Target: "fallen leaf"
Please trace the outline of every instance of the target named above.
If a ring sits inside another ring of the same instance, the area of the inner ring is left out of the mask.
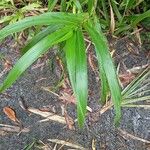
[[[87,149],[79,145],[68,142],[63,140],[55,139],[48,139],[49,142],[50,140],[50,142],[59,144],[63,145],[74,148],[80,150],[87,150]]]
[[[96,71],[96,67],[95,63],[93,59],[94,59],[92,53],[89,53],[88,57],[88,61],[91,68],[94,73]]]
[[[96,140],[94,138],[92,141],[92,150],[96,150]]]
[[[34,108],[28,108],[28,111],[35,114],[39,115],[46,118],[47,119],[58,122],[64,124],[66,124],[65,118],[63,117],[50,112],[41,111],[41,110]]]
[[[76,105],[76,102],[75,97],[72,93],[72,89],[71,91],[70,88],[66,88],[61,91],[60,94],[60,95],[54,92],[48,87],[41,87],[42,89],[51,93],[58,97],[59,99],[66,103],[70,103],[69,104],[71,103]],[[92,110],[88,105],[86,109],[90,112],[92,112]]]
[[[20,127],[16,126],[8,125],[4,124],[0,124],[0,131],[11,132],[26,132],[24,133],[31,131],[27,128],[25,128],[21,129]]]
[[[6,136],[7,134],[7,132],[0,129],[0,136]]]
[[[4,67],[8,69],[6,70],[10,70],[12,66],[12,63],[8,60],[5,59]]]
[[[75,97],[76,96],[66,93],[64,91],[62,92],[61,93],[62,96],[59,97],[60,99],[66,102],[76,104]]]
[[[15,111],[11,108],[9,107],[5,107],[4,106],[3,111],[7,116],[9,119],[17,123],[19,123],[19,120],[17,119]]]
[[[136,43],[132,41],[127,41],[126,46],[129,52],[134,55],[139,55],[139,48],[137,44],[138,43]]]
[[[138,137],[127,132],[122,130],[123,129],[118,128],[118,130],[120,134],[124,139],[129,139],[127,140],[131,139],[143,142],[143,143],[147,143],[150,144],[150,141],[148,140],[146,140],[142,138]]]
[[[62,96],[59,96],[59,100],[60,99],[68,103],[71,103],[76,105],[76,101],[75,96],[69,93],[69,94],[63,91],[61,93]],[[92,112],[92,109],[88,106],[85,108],[90,112]]]
[[[123,86],[124,86],[130,83],[135,77],[135,75],[131,73],[125,72],[127,73],[121,74],[119,76],[120,82],[121,82]]]
[[[144,65],[131,68],[126,70],[128,73],[137,75],[138,74],[148,67],[150,65],[148,64]]]

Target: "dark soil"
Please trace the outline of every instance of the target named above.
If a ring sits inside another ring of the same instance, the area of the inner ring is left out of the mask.
[[[122,109],[122,118],[121,123],[118,128],[114,127],[113,122],[114,113],[113,109],[108,110],[102,115],[95,116],[94,113],[90,113],[86,121],[86,125],[83,130],[78,128],[77,124],[75,124],[75,130],[70,130],[65,126],[59,123],[51,121],[39,122],[37,121],[44,119],[43,117],[33,114],[28,113],[20,107],[19,101],[23,99],[28,107],[33,107],[38,109],[47,106],[55,107],[56,113],[60,114],[61,110],[61,106],[65,104],[61,101],[54,95],[41,89],[41,87],[53,86],[58,80],[58,75],[56,71],[52,72],[48,63],[45,63],[44,67],[35,69],[34,70],[31,66],[18,81],[10,88],[4,93],[0,95],[0,124],[16,125],[4,114],[3,109],[4,107],[8,106],[12,108],[16,111],[17,118],[22,122],[23,126],[31,130],[27,133],[22,133],[18,135],[18,133],[8,132],[2,132],[0,128],[0,150],[22,150],[26,146],[34,141],[35,139],[49,145],[53,148],[55,144],[49,142],[48,139],[57,139],[71,142],[82,146],[87,149],[92,149],[92,141],[96,141],[96,150],[150,150],[150,145],[144,142],[140,141],[136,139],[127,137],[127,135],[122,136],[120,129],[128,133],[146,140],[150,140],[150,110],[131,108]],[[110,46],[116,49],[115,55],[116,65],[121,62],[121,68],[125,67],[128,69],[138,66],[140,66],[148,63],[148,56],[147,58],[148,51],[142,50],[140,47],[140,54],[134,54],[134,52],[129,52],[127,49],[126,42],[123,38],[123,40],[112,41],[113,45]],[[100,107],[99,98],[100,93],[99,86],[99,82],[96,81],[96,77],[95,72],[89,71],[89,86],[90,92],[89,101],[89,105],[95,113]],[[18,51],[15,47],[11,46],[15,43],[9,38],[5,43],[1,44],[0,49],[0,53],[8,60],[14,65],[19,56]],[[67,108],[68,114],[74,119],[76,118],[75,105],[69,104]],[[2,72],[4,68],[4,62],[5,61],[1,60],[0,65],[0,72]],[[42,57],[39,61],[44,62],[47,58]],[[4,78],[6,77],[6,73],[0,80],[2,84]],[[48,56],[54,56],[53,52]],[[61,149],[69,149],[68,147],[64,147]],[[38,149],[36,146],[36,148],[32,147],[31,149]],[[58,145],[56,149],[60,149]],[[36,61],[34,65],[38,64]],[[137,48],[134,44],[135,48]]]

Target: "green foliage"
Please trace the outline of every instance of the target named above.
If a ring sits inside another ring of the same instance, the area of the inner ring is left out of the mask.
[[[95,44],[99,61],[102,63],[102,67],[106,75],[106,79],[108,80],[109,86],[111,90],[112,96],[116,110],[117,118],[118,120],[120,116],[120,101],[121,99],[120,94],[120,90],[115,72],[111,58],[108,51],[108,46],[106,40],[102,34],[100,34],[93,28],[88,25],[88,18],[87,14],[81,14],[83,13],[78,14],[58,13],[46,13],[39,16],[31,17],[26,18],[14,24],[7,26],[0,31],[1,40],[7,36],[12,33],[18,32],[29,27],[37,25],[47,25],[48,27],[43,31],[33,38],[29,43],[23,50],[24,55],[20,58],[8,75],[0,89],[1,92],[10,87],[29,66],[43,54],[47,52],[47,51],[52,45],[57,44],[63,41],[67,41],[66,42],[65,50],[67,63],[70,79],[75,95],[77,99],[77,104],[78,118],[79,124],[82,128],[84,121],[86,112],[87,100],[87,93],[88,89],[87,87],[88,83],[87,74],[87,64],[84,40],[83,36],[82,25],[84,24],[85,29],[88,31],[92,39]],[[55,25],[52,29],[52,24],[59,24]],[[112,77],[110,72],[108,76],[108,71],[112,72]],[[113,82],[109,79],[114,78]],[[109,62],[109,66],[107,65],[107,61]],[[101,42],[101,45],[98,40],[98,38]],[[116,88],[115,92],[112,90]]]
[[[71,82],[75,95],[77,99],[77,108],[79,125],[82,126],[85,118],[87,102],[87,98],[88,92],[87,94],[88,89],[88,85],[87,70],[86,50],[84,42],[84,38],[81,30],[80,28],[75,31],[74,32],[73,36],[68,40],[67,39],[65,49],[67,65],[70,78]]]
[[[37,1],[37,2],[28,3],[26,2],[21,2],[21,5],[20,3],[16,4],[15,5],[15,1],[11,0],[2,0],[0,3],[0,10],[1,16],[0,23],[4,23],[6,22],[11,23],[15,23],[15,22],[24,18],[26,14],[32,11],[35,11],[42,7],[41,3]],[[7,14],[9,15],[6,15]]]
[[[143,101],[150,100],[150,94],[149,96],[150,90],[149,88],[150,84],[149,80],[150,74],[150,67],[148,67],[131,82],[122,92],[122,104],[121,102],[122,107],[141,107],[141,106],[146,108],[149,106],[147,105],[133,104],[135,103]]]
[[[142,21],[146,18],[150,18],[149,15],[150,3],[147,1],[142,1],[144,0],[139,1],[135,0],[126,0],[120,1],[110,0],[104,1],[106,0],[98,0],[97,11],[100,15],[99,18],[100,18],[100,22],[103,26],[104,29],[109,30],[111,29],[111,19],[113,19],[111,15],[110,14],[110,9],[112,6],[112,10],[114,15],[114,21],[115,29],[114,33],[115,35],[122,34],[124,35],[129,33],[133,31],[135,26],[136,26]]]
[[[115,119],[115,124],[119,123],[121,116],[121,106],[125,106],[129,104],[139,100],[134,97],[130,97],[137,92],[137,87],[141,82],[147,75],[147,70],[139,77],[123,90],[122,93],[119,85],[114,64],[110,55],[106,37],[102,34],[101,25],[103,29],[112,28],[110,25],[110,19],[114,29],[114,34],[121,33],[128,29],[133,29],[140,22],[145,19],[149,18],[149,11],[146,6],[141,11],[141,14],[136,15],[132,9],[134,10],[140,5],[144,5],[144,2],[140,2],[127,0],[122,1],[120,5],[114,0],[105,1],[103,0],[83,1],[85,0],[72,0],[68,1],[64,0],[58,1],[57,0],[53,1],[49,0],[48,3],[48,11],[55,10],[55,6],[59,5],[62,12],[47,12],[40,15],[28,17],[22,19],[24,16],[14,21],[15,23],[9,25],[0,30],[0,41],[1,41],[10,34],[22,31],[29,28],[36,27],[40,27],[42,30],[34,37],[29,41],[25,47],[21,50],[22,56],[17,62],[4,81],[0,88],[0,92],[2,92],[11,86],[33,62],[37,60],[40,56],[44,54],[48,51],[51,46],[60,44],[65,53],[65,57],[70,80],[73,90],[75,96],[77,100],[77,106],[78,122],[80,127],[83,126],[86,114],[86,110],[88,95],[88,88],[87,65],[86,50],[85,46],[84,37],[85,33],[88,33],[94,45],[98,61],[101,81],[101,100],[103,104],[106,102],[108,94],[111,93],[112,102],[113,102],[116,114]],[[31,10],[36,7],[30,5],[30,4],[21,8],[21,15],[27,10]],[[13,1],[10,1],[9,8],[14,6]],[[3,0],[2,8],[9,6],[5,5],[4,6],[5,0]],[[148,98],[142,97],[141,96],[140,101]],[[111,15],[109,15],[110,9],[111,7]]]
[[[96,54],[101,68],[103,68],[100,70],[105,72],[102,74],[106,75],[106,76],[110,91],[111,91],[112,98],[116,112],[115,124],[116,123],[118,123],[120,119],[121,115],[121,110],[120,106],[121,102],[121,91],[119,86],[118,81],[112,60],[111,61],[111,57],[109,53],[108,45],[104,36],[101,32],[97,32],[97,30],[93,28],[94,27],[88,24],[84,26],[91,37],[92,40],[95,46]],[[106,93],[108,88],[104,89],[106,90],[103,89],[103,92]]]
[[[45,37],[38,42],[23,55],[16,64],[10,72],[5,80],[3,84],[0,88],[0,92],[1,92],[12,85],[15,81],[17,79],[18,79],[21,74],[36,60],[43,54],[47,52],[48,48],[49,48],[55,44],[59,44],[57,43],[64,41],[71,36],[72,32],[72,26],[67,26]],[[38,52],[37,50],[38,48]]]

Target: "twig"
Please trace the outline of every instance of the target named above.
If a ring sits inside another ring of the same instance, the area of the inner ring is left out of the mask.
[[[128,139],[129,138],[140,141],[146,143],[150,144],[150,141],[143,139],[139,137],[133,135],[127,132],[122,130],[123,129],[118,128],[120,129],[118,129],[121,134],[123,138]]]
[[[63,140],[55,139],[48,139],[49,142],[50,140],[50,142],[59,144],[64,145],[66,146],[75,148],[79,150],[87,150],[87,149],[81,146],[68,142]]]

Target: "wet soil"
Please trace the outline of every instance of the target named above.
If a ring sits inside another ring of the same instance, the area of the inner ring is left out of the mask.
[[[113,108],[107,111],[102,115],[93,115],[95,114],[90,112],[86,120],[86,124],[83,129],[79,129],[76,122],[75,125],[75,130],[71,130],[67,127],[57,122],[52,121],[38,122],[40,120],[44,119],[43,117],[27,112],[20,107],[19,101],[23,99],[28,107],[32,107],[38,109],[47,106],[55,107],[56,113],[61,115],[61,106],[65,104],[56,96],[51,93],[44,91],[41,87],[53,86],[59,78],[57,73],[50,70],[50,66],[49,63],[45,63],[42,67],[34,68],[33,67],[38,64],[35,62],[14,85],[10,88],[4,93],[0,95],[0,124],[17,125],[13,122],[4,114],[3,109],[4,107],[8,106],[14,109],[16,113],[17,117],[21,122],[24,127],[29,128],[30,131],[26,133],[20,133],[20,134],[12,132],[0,132],[0,150],[22,150],[29,144],[36,140],[39,141],[39,140],[46,144],[49,144],[49,149],[54,147],[55,144],[48,141],[48,139],[57,139],[71,142],[72,143],[80,145],[86,149],[92,149],[92,142],[96,141],[95,142],[95,146],[97,150],[150,150],[150,144],[141,141],[133,138],[126,135],[123,136],[121,130],[125,131],[130,134],[141,138],[146,140],[150,140],[150,111],[142,108],[122,108],[122,119],[120,124],[118,128],[114,127],[113,122],[114,112]],[[122,69],[124,65],[129,69],[138,66],[144,65],[148,63],[148,58],[147,56],[148,52],[140,48],[140,54],[134,54],[130,50],[129,52],[124,39],[122,40],[116,40],[111,42],[111,49],[116,49],[114,57],[115,59],[116,67],[120,63]],[[89,89],[90,93],[88,104],[94,112],[101,108],[99,101],[100,90],[99,89],[99,83],[96,79],[96,74],[89,68]],[[0,49],[0,53],[8,60],[14,65],[19,56],[18,50],[13,46],[14,42],[10,37],[5,43],[1,44]],[[67,104],[67,110],[68,114],[74,119],[76,119],[76,113],[74,104]],[[2,59],[0,62],[0,72],[2,72],[4,68],[4,62]],[[5,74],[0,78],[0,82],[2,83],[7,74]],[[38,61],[41,63],[45,61],[44,57]],[[53,52],[49,55],[48,60],[53,54]],[[69,149],[69,147],[64,147],[61,149]],[[33,147],[30,149],[38,149],[37,147]],[[59,149],[59,144],[56,149]]]

